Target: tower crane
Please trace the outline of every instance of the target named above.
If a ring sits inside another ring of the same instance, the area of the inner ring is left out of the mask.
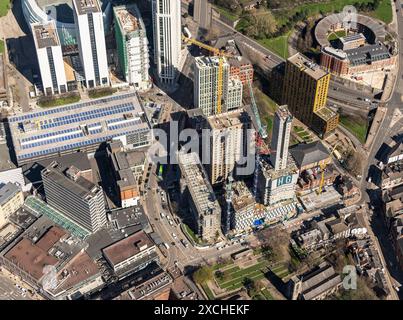
[[[321,173],[321,179],[317,194],[318,192],[319,196],[322,192],[323,187],[324,185],[325,177],[325,173],[324,171],[327,165],[326,163],[320,163]],[[339,142],[335,144],[335,146],[331,149],[330,154],[331,157],[332,155],[336,149],[336,147],[341,143],[339,140]]]
[[[257,197],[258,177],[260,166],[260,156],[264,154],[269,154],[270,152],[264,141],[267,137],[266,128],[262,125],[252,85],[253,79],[250,79],[248,70],[243,70],[246,74],[246,80],[249,91],[249,94],[251,98],[251,106],[255,119],[256,123],[255,144],[256,148],[255,165],[254,178],[253,195]],[[222,112],[222,102],[223,80],[223,73],[224,57],[235,57],[232,55],[227,53],[223,50],[218,49],[201,42],[195,39],[186,37],[187,36],[182,35],[182,39],[185,43],[192,44],[209,51],[219,58],[218,80],[217,91],[217,104],[216,113],[218,114]],[[228,183],[226,188],[227,196],[227,205],[232,197],[232,184],[233,180],[232,175],[228,178]],[[257,204],[255,208],[255,212],[263,210],[261,205]]]
[[[232,55],[228,54],[224,51],[213,47],[199,41],[195,39],[186,37],[187,36],[182,35],[182,38],[184,42],[188,43],[193,44],[199,47],[207,50],[211,52],[216,56],[219,58],[218,78],[217,89],[217,99],[216,114],[220,114],[222,111],[222,104],[223,82],[223,75],[224,57],[232,57]]]

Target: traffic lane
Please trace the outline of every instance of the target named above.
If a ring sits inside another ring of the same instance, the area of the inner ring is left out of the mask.
[[[221,21],[217,18],[213,17],[212,19],[213,24],[221,30],[229,34],[234,34],[234,36],[237,36],[246,43],[250,45],[255,48],[259,48],[265,55],[272,55],[274,61],[278,64],[284,61],[286,61],[273,52],[272,52],[263,46],[251,39],[237,31],[223,22]]]
[[[157,183],[154,179],[154,173],[150,178],[151,183],[154,187],[148,194],[147,208],[153,208],[150,213],[152,212],[151,219],[154,220],[155,229],[159,234],[162,240],[170,246],[173,246],[166,250],[170,253],[169,260],[169,265],[172,265],[173,260],[179,260],[183,261],[186,260],[189,254],[185,253],[183,249],[180,247],[181,245],[178,235],[180,230],[176,228],[171,226],[166,220],[160,218],[160,213],[167,210],[162,209],[161,199],[157,190]],[[176,239],[172,236],[175,234],[177,238]],[[171,244],[175,243],[175,245]]]
[[[27,292],[22,292],[22,290],[17,288],[13,281],[12,281],[6,277],[2,276],[0,276],[0,300],[31,300]]]

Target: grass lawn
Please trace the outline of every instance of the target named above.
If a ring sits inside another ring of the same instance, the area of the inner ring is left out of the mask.
[[[227,18],[231,21],[235,21],[240,18],[239,17],[239,16],[229,11],[228,10],[218,6],[214,6],[214,7],[220,14],[221,15]]]
[[[289,147],[290,146],[291,146],[295,145],[299,143],[299,141],[295,139],[295,138],[291,136],[290,141]]]
[[[243,286],[243,282],[245,278],[249,278],[254,280],[258,280],[264,278],[264,274],[263,274],[262,270],[266,269],[267,262],[261,262],[244,269],[240,269],[239,267],[235,266],[229,269],[224,271],[224,276],[222,279],[214,278],[218,284],[222,289],[231,290],[239,289]]]
[[[262,122],[262,124],[266,126],[268,135],[270,135],[272,129],[273,123],[273,117],[274,113],[277,109],[278,105],[269,97],[260,90],[259,89],[255,87],[254,89],[254,93],[256,101],[256,102]]]
[[[38,101],[38,105],[43,108],[54,107],[69,104],[75,103],[79,101],[80,99],[80,95],[76,94],[67,96],[63,97],[53,98],[48,99],[48,98],[41,99]]]
[[[4,53],[5,48],[4,47],[4,43],[1,39],[0,42],[0,53]]]
[[[107,87],[106,88],[98,89],[92,89],[88,91],[88,96],[92,99],[100,98],[102,97],[111,95],[117,91],[116,89]]]
[[[391,5],[390,0],[381,0],[379,7],[372,13],[370,13],[370,15],[378,19],[383,21],[388,24],[391,22],[392,22],[393,17],[392,13],[392,9]]]
[[[11,0],[0,0],[0,17],[5,16],[7,13],[9,9],[10,1]]]
[[[206,283],[205,283],[201,284],[201,285],[209,300],[214,300],[214,298],[215,300],[214,295]]]
[[[223,289],[230,291],[234,290],[239,289],[242,287],[243,287],[243,282],[246,277],[241,277],[243,278],[236,279],[230,282],[229,282],[222,286],[219,286]],[[248,278],[255,281],[260,280],[264,278],[264,274],[259,270],[252,273],[248,274]]]
[[[267,133],[268,135],[271,134],[273,125],[273,116],[269,115],[271,116],[266,116],[265,118],[267,130]]]
[[[200,239],[196,236],[192,229],[187,225],[186,224],[182,224],[184,228],[183,228],[192,240],[197,244],[201,243],[200,242]]]
[[[232,264],[234,263],[231,261],[227,261],[229,262],[221,263],[217,264],[212,267],[213,272],[214,271],[218,271],[216,270],[223,268]]]
[[[254,89],[254,93],[257,105],[258,105],[259,110],[263,116],[266,113],[274,113],[277,109],[278,105],[268,96],[259,89],[255,87]]]
[[[288,267],[287,266],[283,264],[279,264],[278,266],[271,268],[271,270],[274,274],[280,278],[282,278],[288,275],[289,275]]]
[[[327,2],[319,3],[313,3],[301,5],[294,9],[286,12],[287,15],[290,16],[299,11],[307,10],[309,16],[322,12],[323,13],[339,12],[347,5],[352,5],[355,3],[368,3],[374,0],[332,0]],[[390,23],[392,16],[391,8],[390,4],[390,0],[381,0],[381,3],[376,11],[372,13],[363,13],[372,15],[386,23]]]
[[[358,138],[361,143],[365,143],[367,134],[368,128],[366,121],[364,119],[354,118],[350,116],[342,115],[340,115],[340,124],[348,130]]]
[[[261,293],[267,301],[268,300],[274,300],[273,296],[270,293],[267,288],[264,288],[261,292]]]
[[[258,40],[258,42],[270,50],[274,52],[285,59],[289,58],[288,57],[288,38],[291,33],[291,31],[285,34],[285,35],[274,38],[264,39]]]
[[[346,36],[346,32],[343,30],[342,30],[335,32],[331,32],[329,36],[328,35],[328,40],[330,41],[338,39],[341,37],[345,37]]]

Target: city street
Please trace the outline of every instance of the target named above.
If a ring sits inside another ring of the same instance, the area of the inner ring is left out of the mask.
[[[158,186],[157,178],[155,174],[156,168],[154,164],[150,171],[151,173],[149,177],[149,189],[145,198],[144,206],[154,230],[158,233],[164,243],[168,244],[168,259],[167,268],[171,267],[175,265],[175,261],[177,261],[178,266],[182,271],[185,265],[196,265],[209,260],[214,260],[219,257],[227,256],[244,248],[240,244],[230,245],[220,250],[215,247],[205,248],[198,248],[191,245],[182,231],[176,220],[180,220],[168,210],[170,209],[163,209],[162,200],[160,194],[161,190]],[[184,239],[189,244],[187,248],[181,243],[180,239]],[[167,201],[167,195],[165,191],[162,191],[164,195],[164,200]],[[164,213],[164,218],[161,218],[161,212]],[[168,217],[169,215],[172,224],[169,223]],[[176,237],[173,236],[174,233]]]
[[[23,289],[17,288],[16,284],[10,279],[6,276],[1,273],[0,274],[0,300],[32,300],[32,299],[28,293],[23,293]]]

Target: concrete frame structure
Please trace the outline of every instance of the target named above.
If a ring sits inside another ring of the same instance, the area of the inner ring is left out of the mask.
[[[291,114],[288,110],[287,106],[279,106],[275,114],[273,128],[273,134],[271,142],[271,149],[270,160],[275,170],[285,169],[287,165],[289,143],[292,125],[293,118]]]
[[[237,109],[224,113],[207,117],[208,127],[211,131],[210,142],[210,163],[206,165],[212,185],[225,182],[230,174],[234,171],[236,164],[240,161],[242,157],[246,156],[254,142],[254,136],[249,134],[247,130],[252,128],[251,120],[247,113],[242,109]]]
[[[137,90],[144,91],[150,88],[151,86],[150,78],[148,72],[150,65],[149,61],[148,42],[145,26],[138,8],[136,4],[128,5],[114,7],[115,27],[115,34],[119,59],[119,66],[124,77],[127,82],[134,85]]]
[[[258,188],[260,195],[260,201],[265,205],[272,205],[277,203],[295,199],[295,189],[299,172],[292,158],[289,154],[288,149],[293,117],[288,110],[287,106],[280,106],[275,114],[273,129],[273,135],[271,145],[272,152],[269,157],[270,163],[263,158],[260,163],[260,169],[258,179]]]
[[[183,189],[183,198],[189,203],[189,207],[192,214],[196,229],[196,233],[204,240],[211,243],[216,241],[216,236],[221,234],[221,209],[214,193],[206,172],[203,167],[197,154],[195,152],[187,154],[180,152],[178,154],[179,165],[181,172],[181,189]]]

